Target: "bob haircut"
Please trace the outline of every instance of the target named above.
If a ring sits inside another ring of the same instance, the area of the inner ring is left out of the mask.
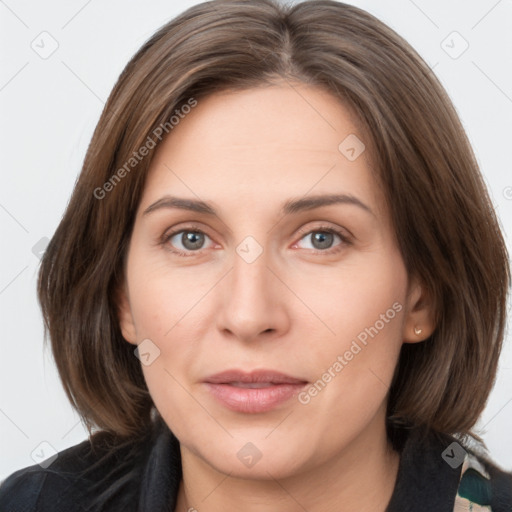
[[[87,151],[80,174],[63,217],[41,261],[37,289],[45,324],[45,342],[50,335],[53,355],[66,393],[88,430],[99,429],[126,438],[139,438],[150,426],[155,409],[133,346],[122,338],[118,314],[118,290],[123,281],[127,248],[154,149],[173,126],[168,120],[202,98],[219,91],[238,91],[280,83],[318,86],[338,98],[357,117],[378,187],[383,191],[409,278],[417,277],[424,285],[435,314],[436,329],[424,343],[403,344],[388,396],[387,425],[424,426],[441,433],[478,437],[471,429],[484,408],[495,380],[504,333],[510,272],[508,254],[494,209],[463,126],[444,88],[421,57],[401,36],[364,10],[336,1],[316,0],[285,6],[274,0],[213,0],[193,6],[157,30],[128,62],[108,98]]]

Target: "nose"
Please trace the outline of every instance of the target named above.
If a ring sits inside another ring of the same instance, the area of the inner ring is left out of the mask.
[[[254,261],[246,259],[235,252],[233,259],[233,266],[227,277],[223,280],[221,297],[217,319],[218,329],[227,335],[245,342],[279,337],[289,329],[289,320],[290,316],[286,306],[287,297],[285,284],[276,276],[276,270],[272,268],[267,254],[264,250]]]

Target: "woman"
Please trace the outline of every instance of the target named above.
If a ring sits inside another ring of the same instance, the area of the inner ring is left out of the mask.
[[[245,510],[512,511],[512,475],[497,467],[482,451],[482,440],[472,431],[493,385],[504,333],[509,275],[508,255],[493,208],[466,135],[445,91],[425,63],[403,39],[368,13],[346,4],[324,0],[285,7],[268,0],[254,2],[214,1],[194,6],[159,30],[128,63],[112,92],[94,134],[69,206],[42,260],[38,292],[55,359],[66,392],[90,431],[90,439],[61,452],[45,469],[37,465],[14,472],[0,487],[1,510],[158,510],[181,511]]]

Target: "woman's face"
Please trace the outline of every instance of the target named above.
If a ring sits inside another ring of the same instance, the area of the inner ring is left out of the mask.
[[[203,100],[177,125],[156,151],[137,214],[128,254],[125,292],[121,304],[121,328],[126,341],[138,345],[146,382],[157,409],[180,441],[183,452],[219,471],[250,478],[284,477],[325,464],[342,453],[355,455],[383,440],[387,394],[402,343],[423,340],[430,332],[424,314],[417,304],[423,291],[409,282],[384,202],[374,178],[363,139],[349,113],[337,99],[314,87],[284,85],[213,95]],[[423,328],[421,339],[413,333],[415,324]],[[335,194],[340,201],[326,200]],[[220,372],[235,371],[215,378]]]

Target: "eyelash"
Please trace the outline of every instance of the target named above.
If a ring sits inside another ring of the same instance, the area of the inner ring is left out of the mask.
[[[322,250],[316,249],[310,249],[315,254],[331,255],[340,252],[346,246],[350,246],[352,243],[349,237],[340,231],[330,226],[319,226],[315,228],[308,230],[303,229],[299,230],[300,240],[306,236],[317,232],[334,234],[338,236],[342,243],[341,243],[333,249]],[[185,232],[191,232],[201,234],[208,236],[208,234],[194,226],[185,226],[173,231],[164,233],[159,243],[163,246],[167,246],[170,239],[177,234]],[[202,250],[186,252],[176,249],[172,249],[167,247],[165,248],[176,255],[186,257],[193,256],[201,252]]]

